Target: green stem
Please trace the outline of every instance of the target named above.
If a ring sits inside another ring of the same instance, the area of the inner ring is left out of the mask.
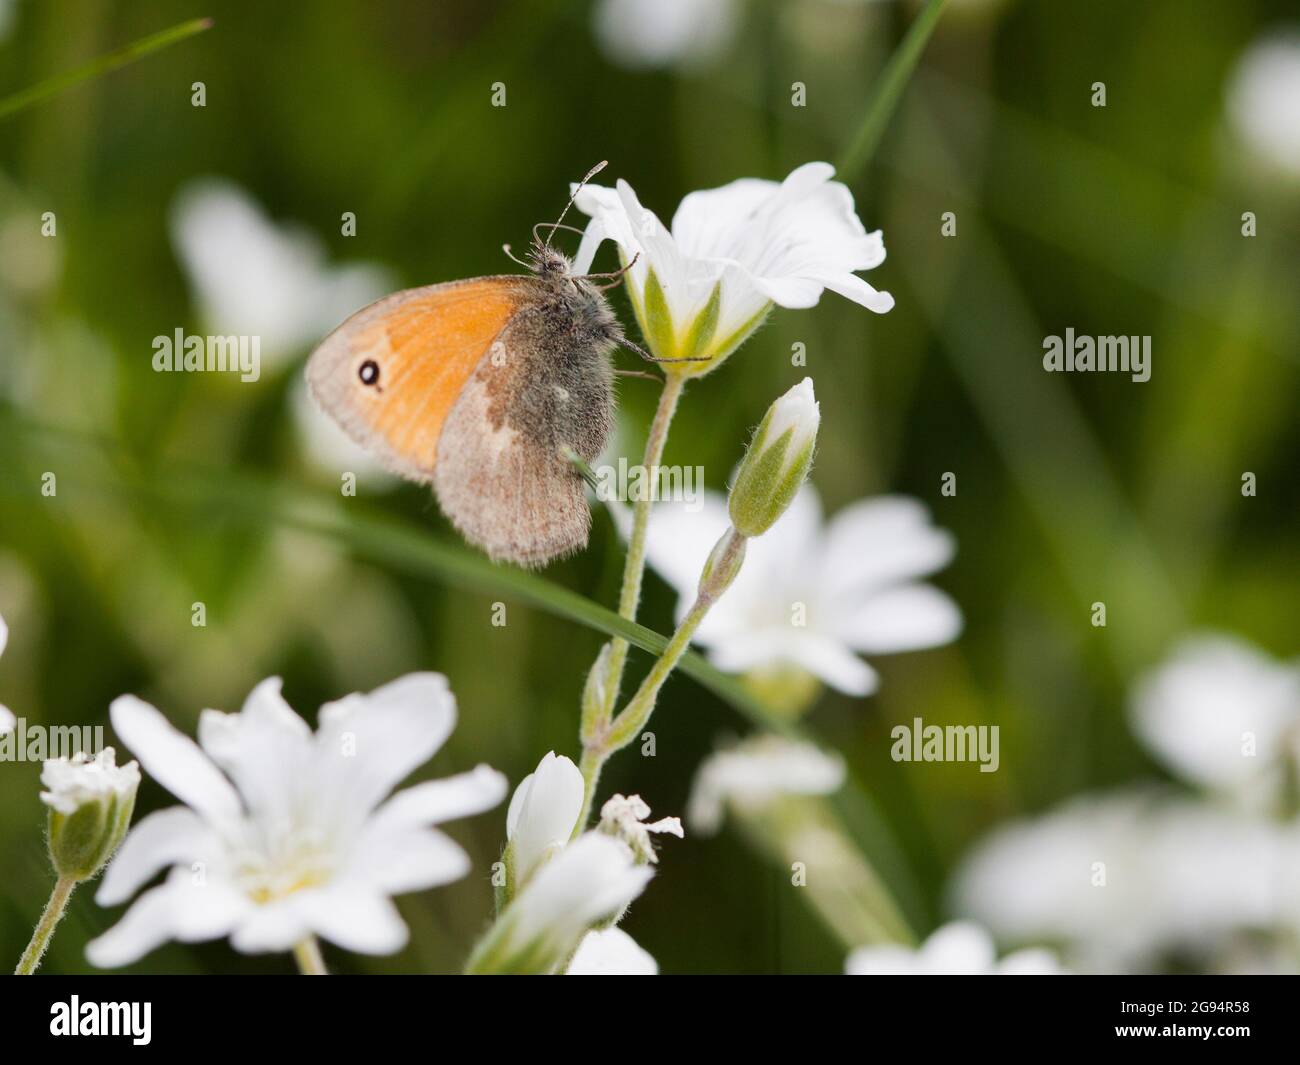
[[[941,15],[945,0],[928,0],[927,4],[913,22],[873,88],[871,103],[849,146],[840,158],[837,168],[841,180],[852,181],[870,159],[894,112],[921,54]]]
[[[77,881],[70,877],[60,876],[56,882],[43,912],[37,924],[30,941],[15,970],[15,975],[31,975],[36,971],[56,928],[64,913]]]
[[[593,802],[595,788],[604,765],[612,754],[633,742],[647,723],[654,709],[659,691],[688,649],[691,640],[703,619],[733,578],[736,556],[744,549],[745,539],[732,529],[726,547],[713,568],[713,579],[702,584],[695,601],[625,708],[584,750],[580,767],[585,783],[583,808],[577,823],[580,830],[588,820]]]
[[[301,974],[306,975],[329,975],[318,942],[314,936],[310,935],[297,944],[293,949],[294,956]]]
[[[49,78],[0,101],[0,120],[13,114],[82,82],[111,72],[151,53],[209,29],[214,24],[211,18],[198,18],[180,24],[135,42],[107,55],[98,58],[72,71]]]
[[[619,617],[635,622],[645,570],[648,525],[652,503],[651,493],[647,492],[634,503],[632,528],[629,537],[619,601]],[[648,434],[642,465],[648,474],[657,468],[662,459],[671,422],[686,380],[675,374],[666,376],[654,418]],[[585,723],[585,730],[598,737],[607,731],[621,685],[629,649],[629,641],[621,636],[611,641],[605,687],[605,701],[598,719],[593,723]],[[580,765],[584,776],[585,796],[582,815],[575,826],[575,837],[585,828],[601,767],[607,755],[602,757],[588,748],[585,742]]]

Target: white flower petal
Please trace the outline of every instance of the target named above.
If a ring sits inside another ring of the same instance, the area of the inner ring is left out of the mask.
[[[846,964],[846,973],[850,975],[1035,975],[1058,974],[1062,972],[1053,955],[1046,950],[1027,950],[1011,954],[999,964],[991,936],[984,928],[971,922],[959,921],[946,925],[935,932],[916,950],[896,945],[882,945],[859,948],[850,955]]]
[[[405,945],[409,937],[408,929],[393,903],[384,895],[347,885],[334,885],[326,889],[304,893],[300,905],[305,917],[315,932],[344,949],[366,954],[382,955],[394,953]]]
[[[231,944],[238,951],[251,954],[289,951],[312,931],[302,900],[311,893],[303,891],[281,899],[261,904],[252,909],[231,935]]]
[[[204,821],[189,807],[177,806],[151,813],[134,825],[109,865],[95,896],[96,902],[103,906],[117,905],[124,901],[161,870],[180,862],[188,862],[204,851],[211,841],[210,831]]]
[[[837,690],[849,695],[861,697],[872,694],[878,686],[879,678],[875,670],[836,639],[808,629],[771,629],[713,643],[708,654],[709,660],[721,671],[733,673],[743,673],[780,663],[787,663],[801,668]]]
[[[364,695],[354,694],[322,707],[317,740],[319,771],[337,783],[340,815],[350,809],[355,817],[369,812],[408,774],[438,751],[455,725],[456,706],[445,677],[432,673],[413,673]]]
[[[134,962],[172,938],[170,888],[165,883],[142,894],[117,924],[86,945],[86,958],[98,968],[117,968]]]
[[[809,271],[808,278],[811,282],[836,293],[878,314],[888,313],[895,305],[894,297],[888,292],[878,290],[855,274],[835,274],[819,271]]]
[[[12,712],[2,704],[0,704],[0,734],[12,731],[16,726],[16,719]]]
[[[508,785],[504,775],[484,764],[471,771],[454,776],[415,785],[396,794],[376,811],[375,819],[386,824],[397,823],[409,826],[427,826],[478,814],[494,807],[505,797]]]
[[[986,973],[992,968],[996,959],[996,953],[991,937],[986,930],[971,922],[953,922],[934,932],[923,945],[920,951],[920,961],[925,971],[932,973],[973,974]]]
[[[451,883],[467,875],[471,868],[470,858],[457,843],[436,830],[409,828],[385,832],[369,826],[365,837],[359,847],[355,864],[358,878],[389,894],[396,895]]]
[[[657,975],[659,970],[656,960],[621,929],[616,927],[587,933],[566,970],[567,975],[591,975],[602,976],[625,975]]]
[[[114,968],[132,963],[171,939],[186,942],[199,942],[222,937],[235,928],[252,909],[248,900],[221,882],[196,882],[187,871],[176,870],[165,883],[142,894],[117,924],[87,945],[86,956],[98,968]]]
[[[643,891],[653,874],[649,866],[635,864],[630,849],[620,841],[598,832],[587,832],[561,850],[552,860],[544,864],[505,911],[514,927],[514,934],[522,945],[547,936],[563,939],[574,939],[597,921],[620,912]]]
[[[548,751],[539,764],[536,771],[524,780],[516,790],[507,817],[507,832],[519,881],[527,880],[538,864],[556,848],[567,844],[574,831],[583,804],[585,784],[582,774],[570,759]]]
[[[195,743],[172,726],[158,710],[134,696],[123,695],[111,703],[110,716],[114,729],[149,774],[176,796],[211,822],[218,823],[239,818],[242,811],[239,797],[230,783]]]
[[[753,221],[757,211],[781,188],[777,182],[764,179],[742,178],[716,188],[691,192],[683,198],[672,219],[671,232],[683,254],[697,258],[732,258],[740,249],[739,238]]]
[[[1227,113],[1236,133],[1256,157],[1283,175],[1293,178],[1300,176],[1300,109],[1296,102],[1300,97],[1300,34],[1291,29],[1267,35],[1253,42],[1241,56],[1232,75],[1226,94]]]
[[[864,589],[902,582],[930,574],[946,566],[955,555],[955,540],[950,533],[931,524],[928,509],[917,500],[900,496],[884,496],[861,501],[844,508],[829,523],[823,569],[825,583],[842,588],[845,595],[856,594]]]
[[[3,654],[4,650],[7,645],[8,637],[8,628],[3,616],[0,616],[0,654]]]
[[[884,590],[863,601],[836,625],[836,630],[849,646],[860,652],[872,654],[894,653],[940,646],[955,640],[962,628],[962,616],[955,603],[946,594],[927,584],[911,584]]]
[[[600,0],[593,13],[596,40],[607,57],[618,64],[631,69],[644,69],[699,62],[711,57],[723,48],[733,36],[736,20],[734,0]]]
[[[281,678],[273,677],[260,682],[248,697],[240,713],[228,714],[206,709],[200,716],[198,733],[200,745],[209,756],[234,782],[249,809],[272,818],[288,818],[308,772],[313,751],[311,730],[305,721],[287,705],[281,694]]]
[[[189,868],[175,867],[166,882],[170,907],[169,921],[172,937],[182,942],[198,942],[219,938],[228,934],[257,908],[252,900],[221,877]]]
[[[694,830],[707,834],[715,833],[721,826],[725,809],[732,807],[745,811],[758,811],[788,795],[826,795],[837,791],[844,783],[846,771],[843,761],[838,755],[825,752],[808,743],[798,742],[774,735],[760,735],[710,755],[700,766],[692,786],[687,818]]]
[[[1138,680],[1131,715],[1135,732],[1166,765],[1192,782],[1227,791],[1250,803],[1269,803],[1282,785],[1281,765],[1288,752],[1287,737],[1300,728],[1300,668],[1275,661],[1251,645],[1231,637],[1209,634],[1186,639],[1163,664]]]

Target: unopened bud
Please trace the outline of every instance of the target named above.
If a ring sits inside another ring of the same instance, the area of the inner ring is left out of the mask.
[[[784,513],[802,486],[811,467],[820,418],[819,406],[815,399],[812,378],[806,378],[772,404],[759,427],[739,468],[730,492],[729,509],[734,528],[744,537],[754,537],[762,534]]]

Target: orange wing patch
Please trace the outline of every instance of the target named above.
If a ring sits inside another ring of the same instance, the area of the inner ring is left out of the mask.
[[[502,276],[443,284],[397,293],[363,309],[337,329],[314,353],[308,367],[308,381],[318,401],[358,443],[377,451],[399,472],[427,481],[437,461],[437,445],[445,419],[471,374],[525,297],[524,278]],[[375,362],[379,374],[372,384],[363,383],[360,371],[367,361]]]

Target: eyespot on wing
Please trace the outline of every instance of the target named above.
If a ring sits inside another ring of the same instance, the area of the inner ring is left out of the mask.
[[[360,310],[329,335],[310,357],[306,370],[309,389],[316,402],[357,442],[395,471],[414,480],[430,482],[437,463],[438,443],[446,417],[485,353],[527,297],[526,278],[496,276],[434,285],[397,292]]]

